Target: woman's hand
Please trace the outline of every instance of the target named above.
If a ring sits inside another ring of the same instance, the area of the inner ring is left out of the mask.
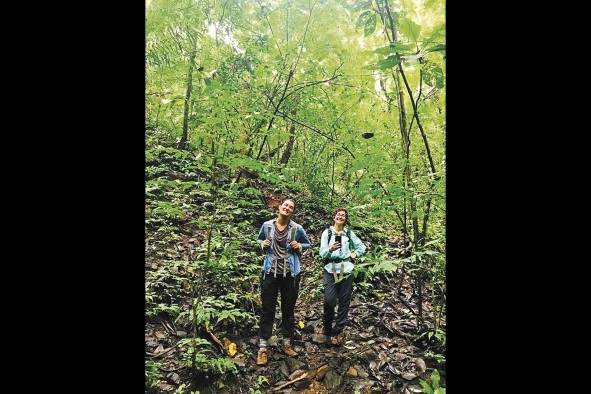
[[[299,251],[301,248],[301,246],[297,241],[293,240],[290,243],[291,248],[295,251]]]
[[[336,242],[332,244],[329,249],[331,252],[337,249],[340,249],[341,248],[341,244],[340,242]]]
[[[270,243],[271,243],[270,240],[266,239],[261,243],[262,248],[265,249],[268,247],[269,247]]]
[[[357,256],[355,252],[351,252],[349,257],[352,259],[355,259]]]

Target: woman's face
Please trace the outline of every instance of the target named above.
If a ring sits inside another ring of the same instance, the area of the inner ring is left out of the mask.
[[[290,200],[285,200],[279,207],[279,213],[287,217],[291,216],[293,212],[295,207],[294,203]]]
[[[335,224],[344,224],[346,221],[346,214],[344,211],[340,211],[335,214],[334,219]]]

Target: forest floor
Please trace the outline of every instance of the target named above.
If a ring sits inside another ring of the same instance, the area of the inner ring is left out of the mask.
[[[184,362],[180,343],[194,336],[192,325],[178,322],[175,314],[165,313],[147,314],[145,337],[146,361],[156,362],[160,380],[150,387],[146,383],[146,392],[153,393],[256,393],[271,392],[294,393],[421,393],[420,380],[430,381],[431,374],[436,368],[441,376],[441,384],[445,387],[445,363],[443,359],[444,347],[433,351],[432,341],[419,337],[417,296],[413,291],[411,279],[405,274],[400,285],[401,272],[375,276],[369,280],[355,284],[349,314],[349,324],[344,333],[344,344],[339,347],[328,346],[322,332],[323,303],[321,266],[314,257],[322,227],[327,225],[329,216],[313,212],[300,213],[295,219],[305,226],[314,247],[303,254],[299,297],[295,309],[296,332],[293,344],[299,355],[293,359],[280,352],[278,346],[281,342],[278,329],[281,318],[280,305],[278,300],[274,334],[270,341],[269,364],[263,367],[256,366],[257,342],[257,324],[235,324],[231,322],[207,327],[196,333],[210,342],[216,354],[232,361],[238,370],[237,374],[195,373]],[[173,230],[176,236],[166,240],[168,255],[162,252],[162,244],[156,242],[156,235],[162,226],[147,226],[146,270],[148,274],[173,271],[179,278],[190,277],[190,266],[170,265],[171,257],[191,261],[199,247],[207,243],[207,230],[189,226],[186,220]],[[266,210],[260,210],[253,206],[240,213],[247,238],[254,240],[262,220],[270,218],[281,198],[277,189],[260,182],[248,182],[249,187],[255,187],[261,192]],[[147,286],[152,286],[156,294],[169,285],[171,293],[168,303],[178,305],[181,310],[191,309],[191,285],[208,292],[210,279],[206,278],[196,284],[181,280],[174,282],[158,282],[162,287],[156,287],[157,280],[147,275]],[[243,306],[258,320],[260,312],[260,300],[257,305],[258,287],[253,275],[248,283],[227,284],[240,293],[249,287],[252,300]],[[370,248],[377,241],[394,256],[398,239],[390,237],[376,241],[362,235],[362,230],[360,236]],[[432,300],[426,295],[423,304],[424,321],[435,321],[438,310],[432,307]],[[445,329],[445,313],[440,323]],[[196,201],[195,205],[202,206],[204,201]]]

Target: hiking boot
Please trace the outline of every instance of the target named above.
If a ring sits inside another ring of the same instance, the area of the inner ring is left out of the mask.
[[[283,344],[281,350],[282,348],[283,353],[284,353],[290,357],[294,357],[298,355],[298,353],[294,350],[290,344]]]
[[[267,364],[268,362],[268,353],[266,348],[259,348],[259,350],[257,356],[256,364],[260,366],[263,366]]]

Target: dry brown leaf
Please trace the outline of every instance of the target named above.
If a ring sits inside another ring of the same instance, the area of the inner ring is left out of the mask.
[[[346,374],[350,377],[357,377],[358,375],[357,370],[355,368],[351,367],[350,366],[346,372]]]
[[[319,380],[321,380],[328,371],[329,370],[329,366],[330,365],[326,364],[318,368],[316,372],[316,378]]]

